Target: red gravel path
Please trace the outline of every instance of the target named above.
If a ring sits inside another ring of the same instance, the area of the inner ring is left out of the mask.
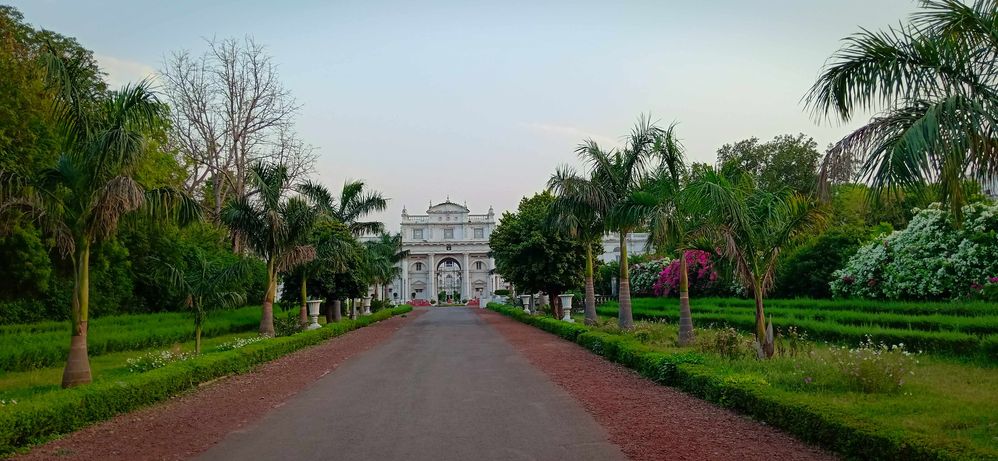
[[[482,316],[507,339],[531,362],[582,404],[609,433],[611,442],[616,443],[629,458],[636,461],[683,460],[835,460],[832,455],[812,447],[776,429],[751,420],[676,390],[645,379],[632,370],[606,360],[575,344],[543,331],[508,318],[492,311],[483,311]]]
[[[407,322],[426,311],[413,311],[405,318],[398,316],[381,321],[267,363],[250,372],[214,381],[193,392],[150,407],[115,417],[35,448],[31,452],[14,458],[18,460],[179,460],[189,458],[209,448],[229,433],[257,420],[270,410],[279,406],[318,379],[334,370],[344,361],[385,341]]]

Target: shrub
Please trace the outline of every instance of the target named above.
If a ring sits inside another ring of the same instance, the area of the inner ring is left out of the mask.
[[[631,265],[629,274],[632,294],[636,296],[651,296],[655,294],[654,286],[659,279],[659,275],[670,264],[669,260],[662,258]]]
[[[852,296],[876,299],[946,299],[965,298],[976,294],[975,288],[984,285],[988,279],[998,273],[998,204],[977,203],[963,207],[964,221],[961,227],[954,227],[950,213],[940,209],[938,205],[919,211],[905,230],[896,232],[859,249],[843,268],[834,272],[831,287],[833,294],[840,297]]]
[[[830,298],[832,294],[830,286],[834,271],[845,266],[850,257],[865,243],[869,240],[868,230],[860,227],[836,227],[814,238],[787,254],[779,264],[773,296],[791,298],[803,297],[816,298]]]
[[[170,350],[152,351],[135,358],[131,358],[127,359],[128,371],[135,373],[139,373],[162,367],[174,362],[179,361],[187,360],[195,356],[193,354],[180,351],[179,345]]]
[[[305,325],[302,324],[298,313],[294,312],[294,310],[288,310],[284,318],[276,317],[274,323],[274,331],[276,337],[290,336],[304,331]]]
[[[698,250],[686,252],[687,267],[690,295],[704,295],[713,291],[718,282],[718,274],[715,269],[708,253]],[[672,261],[662,269],[653,285],[654,295],[661,296],[678,295],[680,274],[680,261],[677,259]]]
[[[698,332],[699,339],[698,343],[701,351],[714,353],[729,359],[736,359],[745,358],[754,355],[752,344],[753,341],[746,336],[741,335],[738,331],[729,327],[715,330],[708,334],[703,331]]]
[[[905,384],[905,379],[914,374],[914,368],[918,362],[911,353],[905,351],[903,344],[889,346],[884,343],[875,344],[872,339],[868,338],[856,348],[833,347],[828,351],[829,356],[826,363],[838,369],[854,388],[866,393],[882,393],[898,391]]]
[[[253,336],[255,337],[239,338],[220,344],[215,347],[215,350],[219,352],[237,349],[268,339],[263,336]]]

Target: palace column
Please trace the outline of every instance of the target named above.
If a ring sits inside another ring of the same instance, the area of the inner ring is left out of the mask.
[[[464,299],[471,299],[470,280],[470,269],[469,254],[470,253],[466,252],[462,254],[464,259],[463,266],[463,271]]]
[[[436,300],[438,295],[437,296],[436,281],[436,273],[435,254],[430,252],[428,256],[429,260],[429,292],[426,299],[429,300]]]
[[[408,279],[408,265],[407,258],[402,258],[401,263],[401,273],[399,287],[399,302],[404,303],[408,302],[410,298],[410,294],[406,287],[406,282]]]

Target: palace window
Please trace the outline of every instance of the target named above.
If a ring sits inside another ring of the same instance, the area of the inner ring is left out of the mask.
[[[480,261],[479,261],[475,263],[475,266],[476,270],[483,270],[484,266],[484,264]]]
[[[474,231],[474,238],[477,239],[484,239],[484,229],[482,228],[475,228]]]
[[[415,270],[418,271],[422,271],[423,269],[423,264],[419,262],[415,263]]]
[[[452,228],[447,228],[445,229],[444,230],[444,239],[453,239],[454,237],[454,229]]]
[[[413,229],[412,232],[412,238],[415,240],[421,240],[424,238],[423,235],[423,229]]]
[[[446,260],[445,266],[449,268],[453,267],[454,262],[452,260],[448,260],[447,262]]]

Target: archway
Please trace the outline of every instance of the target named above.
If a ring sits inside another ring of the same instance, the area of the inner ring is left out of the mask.
[[[463,281],[462,268],[460,264],[455,258],[448,257],[440,260],[437,264],[436,270],[437,284],[436,284],[438,291],[444,293],[443,299],[450,299],[453,301],[460,301],[462,294]],[[438,292],[436,296],[440,296]]]

